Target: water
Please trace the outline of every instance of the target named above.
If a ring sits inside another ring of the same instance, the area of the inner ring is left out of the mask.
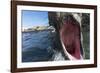
[[[43,31],[39,31],[27,32],[23,32],[22,35],[22,62],[34,62],[45,61],[60,60],[64,60],[64,58],[61,53],[56,51],[56,50],[53,49],[55,45],[54,44],[54,39],[53,41],[55,34],[53,33],[50,32],[52,31],[45,30]]]

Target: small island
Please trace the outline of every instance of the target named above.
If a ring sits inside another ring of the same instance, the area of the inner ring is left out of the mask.
[[[46,30],[50,31],[54,31],[56,29],[54,27],[50,26],[33,26],[35,27],[28,28],[24,28],[23,27],[22,32],[26,32],[39,31],[46,31]]]

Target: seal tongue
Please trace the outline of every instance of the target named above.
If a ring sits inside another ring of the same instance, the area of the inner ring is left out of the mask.
[[[74,43],[70,46],[67,45],[65,41],[63,41],[66,51],[72,56],[76,59],[81,59],[80,55],[81,57],[80,47],[80,43],[79,39],[75,38],[77,39],[74,39]]]
[[[74,39],[76,40],[74,44],[75,50],[72,54],[72,56],[73,56],[77,59],[78,59],[82,58],[79,56],[81,56],[80,47],[80,43],[79,39]]]

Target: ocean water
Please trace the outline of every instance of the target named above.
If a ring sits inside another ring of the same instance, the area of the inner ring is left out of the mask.
[[[54,44],[55,41],[54,40],[55,33],[52,33],[52,32],[48,30],[43,30],[45,31],[38,31],[26,32],[22,32],[22,62],[34,62],[47,61],[51,61],[55,60],[56,61],[60,60],[64,60],[64,58],[61,52],[59,52],[56,50],[54,50],[55,45]]]

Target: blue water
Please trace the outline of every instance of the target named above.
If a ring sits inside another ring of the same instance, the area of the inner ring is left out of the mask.
[[[53,37],[54,39],[54,34],[49,31],[45,30],[46,31],[39,31],[27,32],[23,32],[22,35],[22,62],[33,62],[46,61],[50,61],[51,60],[54,53],[54,50],[51,48],[54,48],[54,44]]]

